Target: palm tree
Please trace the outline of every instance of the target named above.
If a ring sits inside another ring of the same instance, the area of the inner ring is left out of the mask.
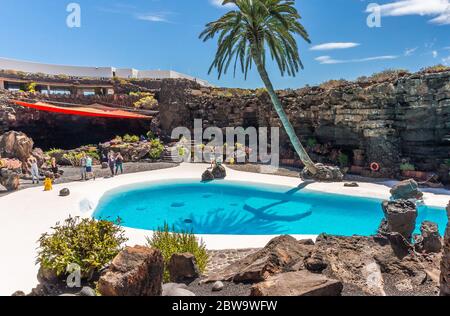
[[[279,98],[276,93],[265,66],[266,58],[266,49],[270,50],[271,59],[276,61],[282,75],[286,73],[290,76],[294,76],[303,66],[299,55],[297,42],[293,36],[298,35],[309,43],[310,41],[308,33],[299,21],[301,17],[294,5],[296,0],[224,0],[223,5],[234,4],[236,9],[227,13],[216,21],[207,24],[205,30],[199,35],[204,42],[214,38],[218,33],[218,48],[213,62],[208,73],[217,68],[219,80],[222,75],[227,73],[229,66],[233,63],[234,75],[239,65],[246,79],[249,70],[254,62],[270,97],[274,107],[293,146],[306,168],[313,175],[317,173],[317,168],[309,156],[299,140],[292,125],[289,120]]]

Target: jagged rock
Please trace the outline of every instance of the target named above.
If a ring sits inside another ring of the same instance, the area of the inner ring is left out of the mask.
[[[162,284],[162,296],[177,297],[192,296],[196,296],[194,293],[188,290],[186,285],[182,283],[181,284],[173,283]]]
[[[215,179],[224,179],[226,176],[226,170],[224,166],[220,165],[215,165],[212,171],[212,173]]]
[[[280,236],[273,239],[262,249],[236,262],[216,273],[209,276],[203,282],[227,281],[242,282],[260,282],[275,274],[290,271],[292,267],[299,262],[303,262],[304,259],[315,246],[310,245],[306,245],[299,242],[294,238],[290,236]],[[303,268],[303,264],[297,268]]]
[[[432,222],[424,221],[421,225],[421,235],[417,237],[415,247],[416,251],[426,253],[437,253],[441,252],[442,248],[442,240],[439,231],[438,225]]]
[[[31,154],[33,149],[34,143],[32,139],[22,132],[10,131],[0,136],[0,156],[8,158],[15,158],[23,162],[27,161]]]
[[[199,269],[195,258],[193,254],[187,253],[183,253],[181,254],[175,254],[170,258],[169,263],[167,267],[168,268],[171,282],[179,283],[195,279],[199,277],[200,275]]]
[[[141,246],[127,247],[116,256],[109,267],[101,276],[98,283],[98,290],[102,296],[160,296],[162,292],[163,258],[159,250]]]
[[[414,252],[404,257],[398,257],[395,253],[387,238],[354,236],[352,237],[344,237],[325,235],[321,235],[317,238],[314,253],[321,254],[328,267],[323,273],[355,287],[370,295],[385,295],[389,288],[385,290],[385,283],[393,280],[400,281],[404,279],[410,279],[414,288],[417,289],[422,286],[427,277],[427,271],[431,270],[437,265],[438,257],[434,258],[430,261],[420,256],[415,255]]]
[[[383,221],[380,226],[379,232],[380,234],[397,233],[401,234],[407,241],[410,241],[412,234],[415,229],[416,224],[417,212],[416,206],[413,202],[406,200],[399,200],[395,201],[385,201],[382,203],[382,207],[385,217]]]
[[[298,271],[296,272],[292,272],[284,273],[269,277],[266,281],[253,285],[251,289],[251,296],[340,296],[343,289],[343,285],[340,281],[328,278],[325,276],[319,274],[315,274],[307,271]]]
[[[58,282],[59,282],[59,278],[55,271],[45,268],[41,266],[38,272],[37,278],[40,283],[45,284],[47,283],[54,284]]]
[[[441,296],[450,296],[450,202],[447,208],[447,212],[448,222],[444,239],[444,248],[441,263],[441,269],[440,288],[440,292]]]
[[[46,156],[42,149],[38,148],[34,148],[32,151],[31,155],[36,158],[38,166],[39,167],[43,166],[49,158],[49,157]]]
[[[13,293],[12,296],[26,296],[26,294],[22,291],[17,291]]]
[[[418,184],[415,180],[411,179],[410,180],[406,180],[399,183],[394,186],[390,191],[391,195],[394,200],[403,199],[407,200],[408,199],[420,199],[424,196],[422,192],[420,192]]]
[[[202,181],[205,182],[211,181],[214,180],[214,176],[212,172],[210,170],[206,170],[202,175]]]
[[[327,263],[324,259],[323,256],[317,253],[313,253],[311,256],[306,258],[304,264],[307,270],[308,270],[315,273],[320,273],[327,268],[328,264]]]
[[[307,168],[304,168],[300,175],[303,180],[329,181],[332,182],[340,182],[343,180],[344,176],[341,171],[338,167],[326,166],[322,164],[316,164],[317,172],[314,176]]]
[[[19,189],[20,181],[20,175],[16,172],[5,168],[1,168],[3,169],[0,169],[0,185],[4,186],[8,191],[14,191]]]
[[[59,193],[59,196],[64,197],[66,197],[70,195],[70,190],[67,188],[63,188],[65,189],[61,189]]]
[[[353,183],[346,183],[345,182],[344,187],[359,187],[359,184],[355,182],[351,182]]]

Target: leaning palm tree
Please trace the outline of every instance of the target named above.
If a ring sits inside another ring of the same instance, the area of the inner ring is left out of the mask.
[[[204,41],[212,39],[218,34],[218,48],[213,62],[208,73],[217,68],[219,78],[226,73],[230,65],[233,64],[234,72],[240,67],[246,79],[249,70],[254,62],[270,97],[274,107],[293,146],[308,171],[314,175],[318,170],[299,140],[292,125],[289,120],[279,98],[276,93],[265,66],[266,58],[266,48],[270,51],[271,57],[276,61],[282,75],[287,74],[293,76],[303,67],[298,50],[298,46],[294,36],[298,35],[309,43],[310,41],[308,33],[299,21],[301,17],[294,5],[296,0],[224,0],[223,5],[234,4],[236,9],[229,12],[216,21],[207,24],[205,29],[199,36]]]

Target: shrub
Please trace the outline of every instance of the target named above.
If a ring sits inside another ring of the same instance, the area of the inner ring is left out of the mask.
[[[142,93],[143,97],[139,100],[134,103],[134,107],[137,108],[151,109],[157,106],[158,106],[158,102],[154,95],[150,93]]]
[[[100,161],[100,156],[97,150],[90,150],[86,152],[86,155],[90,157],[95,160]]]
[[[37,83],[33,82],[29,83],[26,86],[26,88],[27,92],[34,93],[36,93],[36,89]]]
[[[400,170],[403,171],[415,171],[415,166],[413,164],[405,162],[405,163],[400,164]]]
[[[309,138],[307,141],[307,147],[312,148],[316,146],[317,144],[317,140],[314,138]]]
[[[161,227],[156,230],[151,238],[147,238],[147,242],[149,247],[155,248],[160,250],[163,256],[165,264],[164,279],[167,283],[169,280],[169,274],[167,269],[167,265],[172,255],[179,253],[190,253],[194,255],[196,259],[200,272],[204,272],[206,268],[208,260],[208,256],[205,244],[202,240],[198,240],[192,232],[186,232],[176,233],[170,232],[167,222],[161,229]],[[171,231],[175,231],[174,226]]]
[[[54,157],[63,153],[64,151],[65,150],[54,148],[50,149],[50,150],[45,152],[45,154],[51,157]]]
[[[151,145],[151,148],[149,152],[149,155],[151,159],[155,160],[160,159],[161,156],[164,151],[164,146],[158,139],[154,139],[150,141]]]
[[[341,153],[338,156],[338,160],[339,164],[341,167],[345,167],[348,166],[349,162],[349,158],[348,155],[344,154],[345,153]]]
[[[122,140],[127,143],[135,143],[139,142],[139,137],[137,135],[133,135],[125,134],[127,135],[123,136]]]
[[[149,140],[151,140],[155,138],[155,134],[151,131],[148,131],[146,135]]]
[[[397,69],[386,69],[386,70],[376,73],[373,74],[369,79],[374,80],[372,81],[382,82],[386,81],[393,80],[406,75],[409,74],[409,70]]]
[[[420,73],[424,73],[428,74],[433,73],[437,73],[446,71],[450,71],[450,67],[445,66],[445,65],[440,64],[438,65],[437,65],[421,69],[420,72]]]
[[[63,159],[67,160],[69,161],[71,165],[76,167],[81,166],[82,153],[81,153],[70,152],[63,155]]]
[[[119,225],[121,220],[117,220],[115,223],[107,221],[97,221],[93,219],[81,219],[78,217],[68,217],[63,224],[57,223],[51,234],[45,233],[40,237],[39,242],[37,261],[42,267],[53,271],[59,276],[64,275],[69,264],[76,264],[80,266],[82,274],[85,278],[98,271],[107,264],[122,250],[122,246],[127,240],[124,235],[124,231]]]

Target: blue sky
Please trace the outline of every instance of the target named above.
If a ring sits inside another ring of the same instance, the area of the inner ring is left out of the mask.
[[[21,1],[0,0],[0,56],[10,58],[60,64],[95,66],[131,67],[139,69],[172,69],[205,79],[218,86],[254,88],[262,85],[256,72],[251,73],[246,82],[240,74],[235,79],[231,73],[218,81],[215,73],[208,75],[207,71],[215,51],[215,42],[202,43],[197,37],[207,22],[217,19],[229,9],[221,7],[213,0],[28,0]],[[297,0],[296,5],[303,17],[302,22],[309,32],[313,44],[300,42],[299,48],[305,68],[295,78],[281,77],[273,63],[269,63],[268,68],[276,88],[298,88],[307,84],[312,85],[331,79],[352,79],[390,68],[401,68],[415,71],[427,66],[443,63],[450,64],[450,0],[378,0],[382,27],[368,28],[367,23],[367,6],[374,1],[354,0]],[[81,28],[68,28],[66,24],[66,6],[73,1],[81,6]]]

